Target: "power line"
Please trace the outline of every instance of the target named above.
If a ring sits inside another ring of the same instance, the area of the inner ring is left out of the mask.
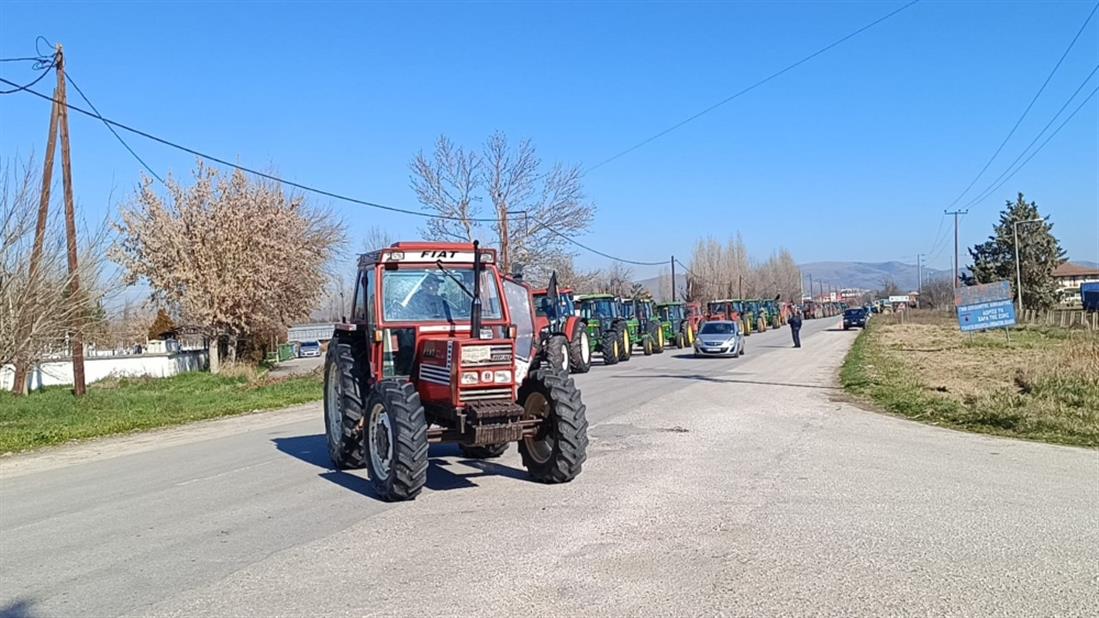
[[[1002,181],[983,196],[980,201],[982,201],[992,194],[1008,181],[1019,171],[1050,142],[1060,131],[1099,91],[1099,86],[1096,86],[1088,95],[1072,112],[1039,146],[1036,150],[1032,153]]]
[[[976,183],[1000,153],[1026,117],[1073,47],[1096,12],[1099,8],[1099,1],[1093,7],[1071,41],[1028,104],[1000,144],[977,174],[960,194],[948,205],[948,209],[954,207],[969,191]]]
[[[115,127],[165,145],[213,162],[276,182],[335,199],[378,209],[425,218],[486,223],[498,223],[498,218],[479,217],[464,219],[460,217],[436,214],[391,206],[356,198],[285,179],[225,160],[182,145],[102,116],[98,111],[92,112],[70,103],[63,103],[70,109],[99,120],[110,128]],[[628,259],[613,255],[591,247],[539,222],[539,229],[544,229],[570,243],[587,251],[618,262],[642,266],[655,266],[664,264],[664,261],[652,262]],[[57,103],[56,99],[26,87],[21,87],[16,90],[23,90],[40,98]],[[155,176],[157,175],[127,146],[128,150]],[[0,78],[0,82],[17,85],[7,80]],[[125,142],[119,137],[125,147]]]
[[[12,90],[0,90],[0,95],[12,94],[16,92],[23,91],[34,92],[29,89],[46,77],[55,66],[56,62],[55,58],[50,57],[48,58],[37,58],[29,59],[36,61],[34,69],[42,71],[40,75],[29,83],[22,85],[0,78],[7,84],[14,86]],[[43,67],[38,63],[48,60],[50,62]],[[29,60],[24,58],[19,60]],[[13,61],[18,59],[9,59]]]
[[[630,147],[584,170],[584,175],[604,166],[666,135],[759,87],[866,31],[917,4],[921,0],[913,0],[899,8],[871,22],[775,72],[731,95],[678,122],[663,130],[646,138]]]
[[[74,88],[95,114],[122,145],[148,172],[162,184],[166,184],[164,180],[136,153],[109,123],[107,123],[98,110],[72,78],[70,73],[66,72],[65,76],[67,80]]]
[[[356,198],[285,179],[225,160],[160,137],[89,111],[71,103],[61,102],[53,97],[34,90],[28,86],[15,89],[25,91],[45,100],[61,104],[74,111],[99,120],[106,124],[204,159],[266,179],[320,195],[373,208],[425,218],[449,220],[495,223],[499,220],[495,218],[464,218],[455,216],[436,214],[391,206]],[[0,77],[0,82],[15,86],[19,85]]]
[[[966,203],[966,207],[972,206],[984,200],[1001,185],[995,184],[1000,182],[1012,169],[1028,152],[1054,123],[1099,70],[1099,64],[1097,64],[1071,95],[1066,100],[1058,110],[1031,141],[989,186],[976,197]]]

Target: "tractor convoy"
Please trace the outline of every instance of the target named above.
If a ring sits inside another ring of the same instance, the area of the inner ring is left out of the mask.
[[[337,469],[367,468],[376,496],[390,501],[415,499],[427,481],[429,443],[456,443],[464,456],[474,459],[499,457],[515,442],[530,477],[545,483],[568,483],[581,472],[588,444],[586,410],[580,392],[569,374],[589,372],[596,354],[606,366],[629,361],[637,348],[645,355],[660,354],[669,348],[694,348],[703,323],[708,320],[737,321],[744,335],[784,325],[792,307],[773,300],[723,299],[706,304],[677,302],[655,303],[650,297],[622,298],[609,294],[574,295],[571,289],[558,287],[555,273],[546,289],[532,289],[519,278],[500,272],[495,250],[481,248],[478,243],[402,242],[360,256],[349,321],[337,324],[324,361],[324,412],[329,456]],[[808,304],[802,311],[823,313],[831,309]]]

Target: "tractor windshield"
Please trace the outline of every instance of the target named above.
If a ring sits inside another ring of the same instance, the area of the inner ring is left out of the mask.
[[[627,319],[631,319],[635,317],[636,311],[636,307],[635,303],[631,302],[627,302],[622,304],[622,316]]]
[[[670,321],[678,321],[684,319],[684,307],[681,305],[670,305],[662,308],[662,317]]]
[[[618,313],[616,309],[616,304],[613,299],[596,299],[583,301],[581,310],[583,317],[589,318],[593,317],[602,318],[614,318],[618,317]]]
[[[458,283],[435,267],[426,268],[386,270],[382,278],[383,298],[383,314],[386,321],[398,322],[407,321],[411,322],[428,321],[465,322],[470,321],[471,299]],[[482,317],[487,320],[503,319],[502,305],[496,280],[488,270],[481,272]],[[450,267],[448,271],[470,291],[474,286],[472,268]]]

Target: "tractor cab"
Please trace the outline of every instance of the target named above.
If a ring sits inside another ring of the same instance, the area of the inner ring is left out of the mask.
[[[532,290],[535,308],[535,321],[537,331],[548,336],[551,347],[548,351],[552,362],[570,373],[585,373],[590,370],[591,358],[591,345],[586,326],[578,315],[572,289],[564,288],[558,290],[556,306],[550,298],[552,292],[548,289]],[[551,288],[556,285],[556,272],[550,282]]]
[[[410,499],[419,493],[426,478],[428,443],[457,442],[468,457],[493,456],[517,441],[531,475],[541,480],[569,481],[578,472],[583,453],[567,453],[570,465],[558,469],[551,461],[557,452],[547,442],[564,416],[583,415],[583,406],[553,405],[549,383],[564,379],[575,392],[572,381],[537,363],[535,313],[529,287],[498,272],[495,250],[481,249],[477,243],[403,242],[360,256],[350,322],[337,324],[325,363],[324,408],[330,455],[338,468],[368,466],[377,492],[385,499]],[[537,402],[530,398],[535,391],[540,392]]]
[[[673,302],[671,303],[664,303],[656,305],[656,309],[660,318],[664,321],[670,322],[677,324],[686,319],[686,305],[682,302]]]
[[[721,320],[734,321],[738,319],[737,315],[740,311],[732,299],[722,299],[709,302],[707,305],[707,320]]]

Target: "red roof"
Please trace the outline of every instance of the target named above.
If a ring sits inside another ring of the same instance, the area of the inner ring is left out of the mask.
[[[1069,262],[1063,262],[1054,270],[1053,275],[1055,277],[1099,276],[1099,268],[1089,267]]]

